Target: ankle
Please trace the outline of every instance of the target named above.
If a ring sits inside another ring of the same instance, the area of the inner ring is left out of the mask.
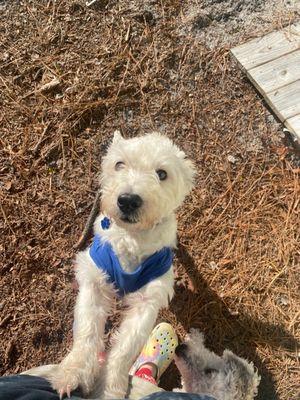
[[[136,371],[135,376],[136,376],[153,384],[157,385],[156,379],[155,378],[157,375],[157,366],[151,363],[145,363]]]
[[[142,365],[141,366],[138,371],[141,369],[145,368],[149,370],[151,372],[151,376],[154,378],[158,377],[157,376],[157,366],[155,364],[151,363],[146,363]]]

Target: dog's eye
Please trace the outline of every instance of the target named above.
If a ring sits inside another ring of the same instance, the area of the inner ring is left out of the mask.
[[[116,163],[115,166],[115,170],[117,171],[123,168],[124,168],[125,164],[124,162],[120,161]]]
[[[159,169],[160,170],[156,170],[156,172],[158,176],[161,181],[166,180],[167,176],[167,172],[165,170]]]
[[[212,368],[206,368],[205,367],[204,372],[206,375],[211,375],[216,372],[218,372],[216,369]]]

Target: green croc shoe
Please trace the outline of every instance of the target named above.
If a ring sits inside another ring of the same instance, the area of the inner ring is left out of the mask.
[[[178,338],[173,328],[170,324],[166,323],[160,323],[155,327],[150,335],[148,340],[137,359],[130,370],[129,375],[133,376],[139,370],[142,365],[150,363],[155,365],[157,369],[157,373],[155,378],[158,383],[161,376],[170,364],[174,358],[175,350],[178,344]]]

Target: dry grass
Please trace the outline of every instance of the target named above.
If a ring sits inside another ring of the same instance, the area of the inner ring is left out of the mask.
[[[210,49],[189,29],[182,35],[182,10],[180,1],[122,2],[98,1],[89,9],[80,1],[65,0],[57,2],[2,2],[0,83],[2,103],[0,148],[1,244],[0,361],[2,373],[19,372],[33,365],[60,360],[71,340],[72,310],[74,299],[72,262],[73,250],[88,215],[96,188],[101,156],[114,129],[119,127],[127,137],[155,129],[167,133],[196,161],[198,176],[196,188],[179,214],[179,245],[176,261],[176,295],[169,310],[163,310],[161,317],[173,323],[181,336],[192,326],[203,330],[211,347],[220,353],[226,346],[255,362],[263,376],[259,398],[266,400],[276,399],[287,400],[296,399],[299,389],[299,336],[300,190],[298,157],[279,138],[280,127],[269,114],[262,101],[231,59],[228,46],[224,45]],[[177,374],[174,368],[164,382],[165,388],[177,384]],[[274,21],[275,27],[287,23],[295,16],[288,12]],[[243,37],[252,36],[249,30]]]

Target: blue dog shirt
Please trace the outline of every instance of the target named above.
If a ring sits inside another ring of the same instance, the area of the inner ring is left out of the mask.
[[[90,248],[89,253],[96,266],[105,272],[108,276],[109,282],[113,283],[121,296],[136,291],[148,283],[166,273],[171,267],[173,259],[173,253],[170,247],[163,248],[149,257],[139,265],[133,273],[124,272],[117,256],[109,243],[102,240],[100,236],[96,235]]]

